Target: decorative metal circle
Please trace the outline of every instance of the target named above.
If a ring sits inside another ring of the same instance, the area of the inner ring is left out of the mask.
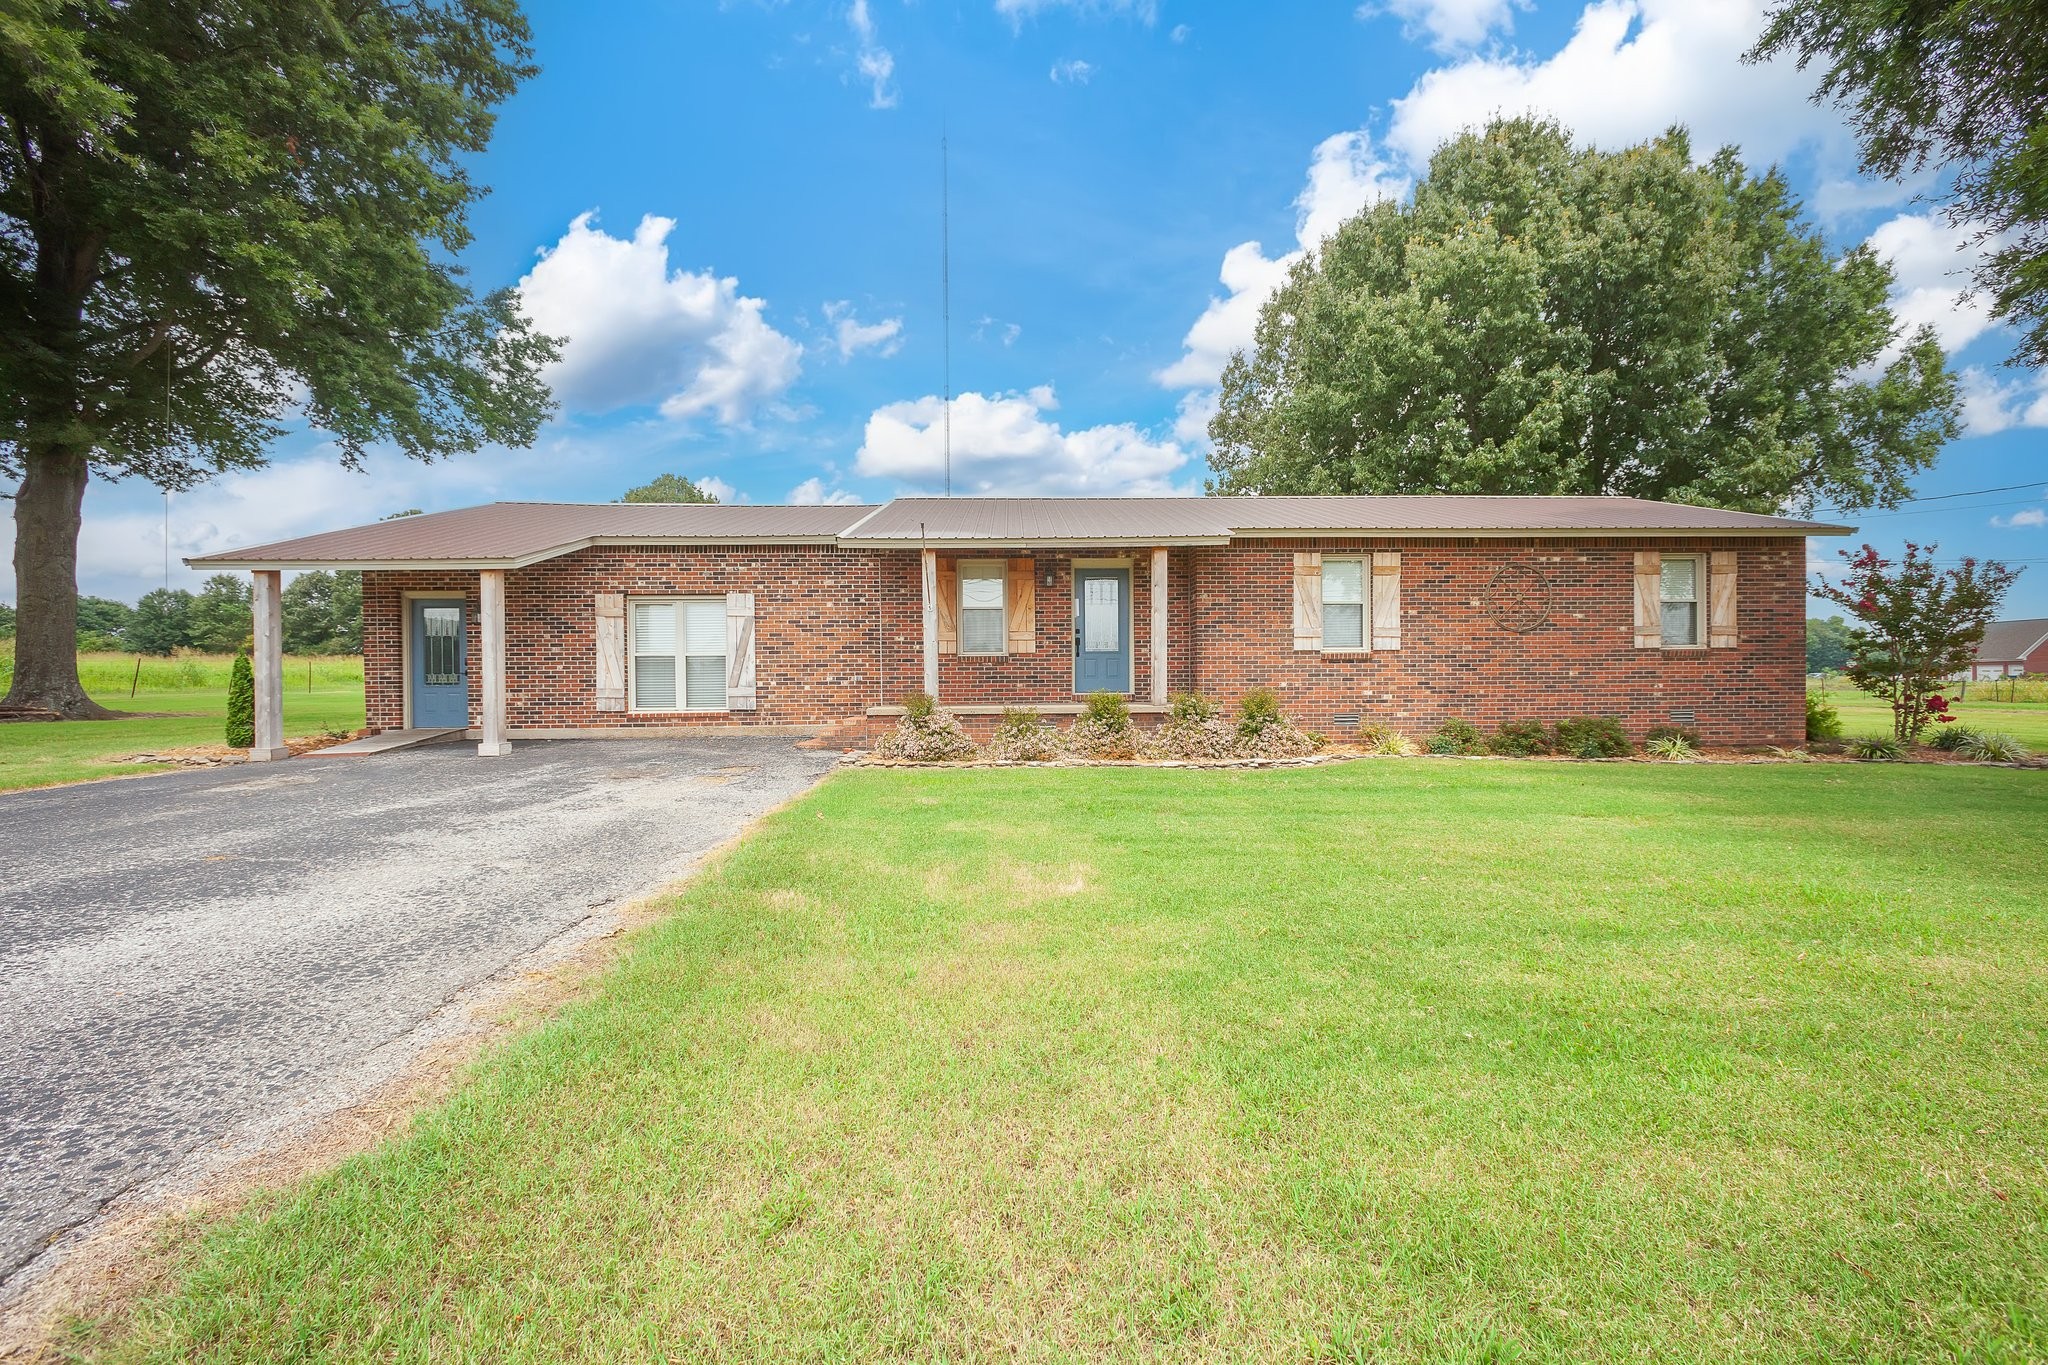
[[[1532,633],[1547,624],[1552,610],[1552,589],[1549,579],[1539,567],[1529,562],[1513,562],[1503,566],[1495,573],[1482,598],[1484,608],[1496,623],[1506,630],[1522,634]]]

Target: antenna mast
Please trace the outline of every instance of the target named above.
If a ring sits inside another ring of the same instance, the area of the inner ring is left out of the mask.
[[[952,495],[951,446],[951,409],[952,391],[950,375],[950,233],[949,210],[949,154],[947,134],[942,123],[942,331],[944,410],[944,493],[948,498]]]

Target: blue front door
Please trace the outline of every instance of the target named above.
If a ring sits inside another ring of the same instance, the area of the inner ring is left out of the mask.
[[[1132,651],[1130,637],[1130,572],[1126,569],[1078,569],[1075,573],[1076,614],[1075,667],[1075,691],[1081,694],[1099,691],[1127,693],[1131,690]]]
[[[462,600],[414,599],[411,604],[410,647],[411,727],[418,728],[468,727],[469,717],[465,609]]]

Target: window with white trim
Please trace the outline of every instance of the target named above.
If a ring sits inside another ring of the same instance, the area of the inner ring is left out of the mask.
[[[1661,560],[1660,586],[1661,640],[1663,647],[1694,647],[1703,644],[1702,600],[1706,574],[1704,556],[1665,554]]]
[[[722,711],[726,709],[726,606],[723,598],[681,598],[665,600],[636,600],[631,603],[630,695],[634,712],[658,712],[684,710]]]
[[[1005,593],[1007,562],[1002,560],[963,560],[958,563],[959,603],[959,653],[963,655],[1004,655],[1007,651],[1007,617]]]
[[[1367,612],[1366,594],[1370,578],[1368,559],[1325,556],[1322,561],[1322,647],[1327,650],[1364,649],[1366,644]]]

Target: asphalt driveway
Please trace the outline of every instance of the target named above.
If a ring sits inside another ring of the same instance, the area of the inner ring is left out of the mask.
[[[504,759],[476,759],[473,744],[449,743],[374,757],[303,759],[0,796],[0,1287],[54,1239],[124,1191],[166,1173],[258,1117],[288,1110],[364,1067],[366,1056],[407,1035],[459,992],[584,921],[596,907],[632,898],[676,877],[750,818],[808,787],[833,765],[837,755],[798,750],[786,739],[753,738],[523,743]]]

